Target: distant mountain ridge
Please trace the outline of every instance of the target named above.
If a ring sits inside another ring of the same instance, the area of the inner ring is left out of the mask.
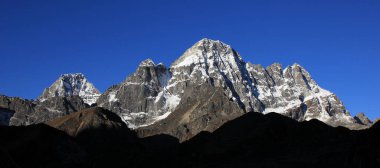
[[[164,133],[170,134],[182,140],[188,139],[203,131],[214,131],[225,123],[249,112],[269,113],[276,112],[299,121],[317,119],[333,126],[343,126],[353,129],[360,129],[369,127],[373,122],[363,115],[352,117],[342,102],[335,94],[320,87],[302,65],[296,64],[283,68],[281,64],[275,63],[265,68],[260,65],[244,61],[240,54],[229,45],[217,40],[205,39],[199,41],[189,48],[169,67],[161,63],[157,64],[150,59],[142,61],[134,73],[129,76],[122,82],[109,88],[102,94],[80,73],[62,75],[35,100],[16,99],[3,96],[0,100],[0,121],[6,125],[27,125],[37,123],[46,122],[92,106],[102,107],[119,115],[129,128],[136,129],[141,136],[146,136]]]

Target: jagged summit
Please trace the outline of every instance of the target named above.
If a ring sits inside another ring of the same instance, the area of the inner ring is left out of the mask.
[[[247,69],[245,68],[246,64],[241,57],[231,46],[216,40],[202,39],[187,50],[185,52],[179,59],[172,64],[171,69],[173,76],[173,80],[175,79],[183,81],[188,81],[197,85],[204,83],[211,83],[216,87],[220,87],[224,88],[228,97],[234,101],[246,111],[248,112],[255,111],[262,111],[262,106],[255,96],[256,92],[251,85],[252,81],[249,77]]]
[[[299,67],[304,68],[299,64],[297,63],[293,63],[292,67]]]
[[[85,77],[83,73],[70,73],[66,74],[62,74],[61,73],[60,78],[73,78],[84,79]]]
[[[314,80],[306,69],[298,64],[294,64],[283,69],[281,64],[275,63],[264,69],[260,66],[248,64],[249,71],[252,72],[251,77],[255,80],[255,85],[258,90],[260,100],[265,106],[264,113],[275,112],[289,116],[299,121],[317,119],[335,126],[339,125],[343,125],[347,126],[355,122],[346,109],[343,104],[336,95],[320,87]]]
[[[376,122],[373,122],[362,112],[358,113],[354,118],[358,123],[365,125],[370,126],[374,123]]]
[[[149,58],[143,61],[139,64],[139,67],[151,66],[155,66],[155,64],[153,60]]]
[[[76,95],[82,98],[84,102],[90,105],[94,104],[99,96],[100,96],[100,92],[96,89],[94,85],[87,80],[85,76],[81,73],[72,73],[70,74],[62,74],[50,87],[45,89],[43,93],[38,99],[40,101],[44,101],[47,99],[54,97],[59,97],[76,96]]]
[[[216,45],[229,46],[229,45],[222,42],[222,41],[210,39],[208,38],[204,38],[200,40],[193,45],[193,47],[196,46],[207,46]]]
[[[165,89],[172,76],[168,68],[164,64],[160,63],[156,65],[150,58],[141,62],[134,73],[129,76],[121,83],[106,90],[105,94],[102,94],[97,102],[98,105],[116,113],[120,115],[123,120],[127,123],[130,128],[134,128],[150,124],[158,120],[167,116],[179,102],[178,98]]]
[[[204,38],[196,43],[190,48],[178,59],[172,64],[172,67],[176,67],[189,66],[195,64],[205,64],[212,63],[210,64],[217,63],[239,64],[243,61],[239,54],[228,45],[222,42],[221,41]]]

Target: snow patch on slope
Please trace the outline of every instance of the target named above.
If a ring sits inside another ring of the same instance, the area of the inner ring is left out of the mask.
[[[108,98],[109,102],[117,102],[118,100],[118,98],[116,98],[116,93],[117,92],[113,91],[108,95]]]
[[[171,95],[166,97],[166,102],[165,106],[168,110],[169,111],[174,111],[174,110],[178,105],[179,104],[181,99],[176,95]]]

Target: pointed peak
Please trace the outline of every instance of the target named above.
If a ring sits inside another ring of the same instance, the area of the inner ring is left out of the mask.
[[[155,64],[152,59],[149,58],[143,61],[138,65],[141,67],[146,67],[149,66],[147,67],[154,66],[155,66]]]
[[[373,122],[362,112],[358,113],[355,117],[354,115],[354,118],[358,123],[365,125],[371,125]]]
[[[200,42],[213,41],[217,41],[215,40],[214,40],[206,38],[202,38],[202,39],[198,41],[198,43]]]
[[[249,67],[254,68],[264,69],[264,67],[260,64],[254,64],[249,61],[245,64]]]
[[[296,68],[304,69],[300,64],[296,63],[295,63],[291,66],[293,69]]]
[[[231,46],[224,43],[218,40],[213,40],[205,38],[203,38],[192,46],[192,47],[186,50],[184,54],[173,63],[171,67],[177,67],[188,66],[203,63],[207,63],[208,61],[223,60],[229,62],[235,62],[232,64],[245,64],[241,57]]]
[[[61,76],[59,77],[65,78],[80,77],[84,77],[84,74],[80,73],[68,73],[66,74],[61,74]]]
[[[229,45],[218,40],[208,39],[209,38],[204,38],[202,39],[193,45],[196,46],[212,46],[216,45],[219,46],[223,46],[230,47]]]
[[[206,43],[204,42],[210,43],[219,42],[219,40],[215,40],[207,38],[203,38],[196,43]]]
[[[291,68],[293,72],[297,72],[301,73],[306,76],[306,77],[308,80],[312,80],[312,78],[310,74],[304,67],[297,63],[294,63],[291,67]]]
[[[68,80],[75,80],[73,79],[78,80],[85,80],[86,78],[84,74],[80,73],[68,73],[66,74],[61,74],[58,80],[63,80],[61,81]]]
[[[292,64],[294,65],[288,66],[283,70],[284,72],[285,74],[285,72],[290,70],[291,74],[293,72],[299,72],[308,74],[308,73],[304,67],[297,63]]]
[[[355,116],[361,117],[365,117],[367,116],[363,113],[365,112],[361,112],[359,113]]]
[[[252,62],[248,61],[247,63],[246,61],[246,65],[251,67],[255,66]]]
[[[271,69],[282,70],[282,64],[276,62],[272,64],[267,67],[267,69]]]
[[[164,63],[160,62],[161,63],[156,64],[156,67],[161,68],[165,68],[166,70],[166,65]]]

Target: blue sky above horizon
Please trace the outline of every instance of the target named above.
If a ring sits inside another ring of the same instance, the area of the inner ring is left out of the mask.
[[[245,61],[267,66],[275,62],[281,63],[284,67],[297,62],[307,69],[320,86],[337,94],[342,100],[353,116],[359,112],[364,112],[372,119],[380,117],[380,112],[377,107],[380,93],[380,88],[375,85],[379,83],[380,47],[380,1],[370,0],[357,1],[353,0],[336,1],[332,0],[313,1],[297,0],[286,1],[280,0],[222,1],[186,0],[136,1],[111,1],[89,0],[41,1],[1,0],[0,5],[0,61],[1,65],[0,82],[0,94],[31,99],[35,98],[62,74],[81,72],[102,92],[112,85],[120,82],[135,71],[140,61],[150,58],[157,62],[162,62],[168,66],[188,48],[202,38],[208,38],[222,41],[230,45],[241,54]]]

